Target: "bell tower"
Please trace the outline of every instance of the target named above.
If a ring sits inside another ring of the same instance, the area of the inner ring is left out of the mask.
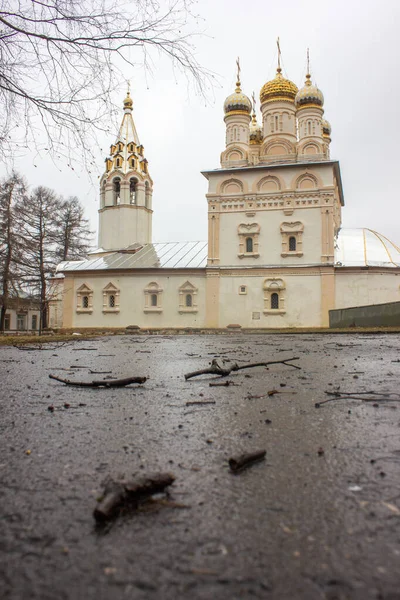
[[[141,244],[152,243],[152,197],[153,183],[148,170],[148,162],[144,155],[144,149],[139,140],[132,114],[133,103],[128,89],[127,96],[124,101],[124,112],[120,128],[115,143],[111,145],[109,157],[105,160],[106,168],[100,182],[99,237],[98,244],[101,249],[108,251],[124,249],[136,243]]]

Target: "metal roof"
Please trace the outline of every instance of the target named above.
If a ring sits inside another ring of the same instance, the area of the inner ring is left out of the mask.
[[[364,228],[365,229],[344,229],[340,230],[335,249],[335,266],[354,266],[365,267],[369,266],[386,267],[400,267],[400,248],[381,234],[372,230]]]
[[[205,268],[207,264],[207,242],[172,242],[148,244],[135,248],[135,245],[127,249],[102,255],[91,255],[88,259],[80,261],[69,261],[58,264],[57,273],[75,271],[92,271],[137,269],[190,269]],[[335,267],[400,267],[400,248],[381,234],[369,229],[341,229],[336,241],[335,254]],[[278,267],[283,265],[257,264],[257,267]],[[287,264],[291,269],[294,264]]]
[[[66,261],[59,264],[57,268],[57,272],[71,271],[114,270],[137,269],[150,269],[154,268],[171,269],[205,268],[207,263],[207,242],[173,242],[146,244],[133,252],[126,251],[114,252],[101,256],[93,256],[81,261]]]

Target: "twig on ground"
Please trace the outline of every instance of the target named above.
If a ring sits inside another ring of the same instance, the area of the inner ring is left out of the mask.
[[[216,404],[216,401],[212,400],[205,400],[203,401],[188,401],[186,402],[186,406],[207,405],[212,404]]]
[[[239,456],[233,457],[229,459],[229,466],[232,472],[238,472],[250,466],[256,462],[258,462],[264,459],[266,455],[266,450],[261,450],[250,453],[246,453]]]
[[[49,378],[59,381],[67,385],[81,387],[103,387],[107,388],[116,387],[123,387],[129,385],[133,383],[143,384],[148,379],[145,377],[132,377],[121,379],[108,380],[98,381],[85,382],[75,381],[70,380],[61,378],[50,374]]]
[[[292,391],[285,391],[275,390],[276,389],[268,391],[266,394],[258,395],[251,395],[249,394],[245,397],[248,399],[257,399],[267,397],[271,397],[277,394],[295,394],[298,392]]]
[[[156,493],[162,492],[167,487],[173,483],[175,479],[174,475],[167,473],[157,473],[146,476],[140,476],[128,481],[124,480],[118,481],[110,480],[106,485],[102,497],[93,511],[94,518],[99,522],[104,522],[116,516],[121,509],[128,505],[136,507],[141,499]]]
[[[233,386],[237,386],[241,385],[230,380],[227,380],[223,382],[211,382],[209,383],[209,387],[228,387],[232,385]]]
[[[95,348],[73,348],[74,351],[96,351],[99,349]]]
[[[275,364],[283,364],[300,370],[301,367],[291,364],[292,361],[299,360],[299,357],[293,357],[287,359],[281,360],[252,363],[241,365],[235,362],[213,359],[210,367],[197,371],[191,372],[185,375],[185,379],[187,380],[194,377],[205,374],[211,374],[220,375],[221,377],[229,375],[232,372],[255,367],[262,366],[266,367]]]
[[[371,391],[361,392],[355,392],[325,391],[325,394],[332,396],[320,402],[315,403],[315,408],[320,408],[320,406],[333,401],[346,399],[355,400],[360,400],[364,402],[391,402],[400,401],[400,395],[395,393],[388,393]]]

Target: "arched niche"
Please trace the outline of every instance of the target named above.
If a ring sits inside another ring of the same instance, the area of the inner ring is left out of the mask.
[[[275,176],[267,176],[260,180],[257,184],[256,188],[258,192],[263,192],[265,193],[281,191],[282,187],[280,180]]]
[[[243,193],[244,189],[243,183],[239,180],[235,179],[232,178],[223,182],[220,186],[220,193],[225,194],[238,194]]]

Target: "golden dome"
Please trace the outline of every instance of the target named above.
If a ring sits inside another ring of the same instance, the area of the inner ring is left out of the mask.
[[[279,66],[276,75],[274,79],[264,84],[260,92],[260,100],[261,104],[274,101],[282,101],[293,102],[298,91],[297,85],[282,76],[281,69]]]
[[[330,138],[331,136],[331,126],[329,122],[327,120],[323,119],[322,120],[321,124],[322,124],[323,137],[327,137]]]
[[[246,114],[251,114],[252,105],[250,99],[242,92],[239,79],[237,80],[235,92],[227,97],[224,103],[224,111],[226,115],[232,112],[240,112]]]
[[[307,73],[304,87],[300,89],[296,95],[295,100],[295,104],[298,109],[302,107],[312,105],[317,106],[322,108],[324,101],[324,97],[322,93],[316,86],[312,84],[311,79],[311,75]]]
[[[249,140],[250,138],[250,144],[254,145],[255,144],[260,144],[262,141],[263,137],[262,132],[262,128],[257,122],[256,116],[255,112],[253,112],[252,119],[249,129],[250,129]]]
[[[130,96],[130,92],[128,90],[127,95],[127,96],[125,99],[123,105],[124,103],[124,108],[128,108],[132,109],[133,105],[133,102]]]

